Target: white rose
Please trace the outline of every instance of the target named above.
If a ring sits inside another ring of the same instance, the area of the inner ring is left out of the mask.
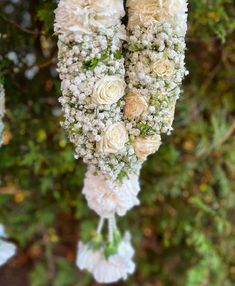
[[[77,254],[76,263],[77,267],[78,267],[82,270],[86,270],[90,272],[91,273],[93,272],[103,257],[99,250],[93,251],[89,246],[89,245],[84,244],[81,242],[79,242],[78,246],[78,250]]]
[[[138,94],[131,93],[127,95],[125,99],[125,105],[124,112],[125,116],[129,119],[134,119],[139,117],[147,110],[148,106],[146,99]]]
[[[142,137],[138,137],[135,141],[135,152],[138,158],[144,160],[146,159],[148,155],[155,153],[159,148],[161,144],[161,137],[158,135],[153,135],[155,136]]]
[[[103,136],[100,142],[97,143],[97,147],[99,152],[108,154],[111,153],[116,153],[120,151],[124,148],[126,143],[128,140],[128,135],[125,126],[121,123],[115,123],[107,128],[105,131]]]
[[[168,78],[172,76],[174,72],[174,66],[173,62],[167,59],[161,59],[154,63],[153,62],[152,68],[152,72],[158,75],[158,76]]]
[[[92,101],[93,103],[100,104],[113,104],[115,103],[124,96],[125,92],[126,84],[124,80],[121,77],[117,76],[106,76],[98,81],[95,85],[92,96],[91,95]]]

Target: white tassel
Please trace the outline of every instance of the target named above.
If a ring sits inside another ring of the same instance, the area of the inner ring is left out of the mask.
[[[96,233],[97,231],[97,234],[101,234],[104,224],[105,219],[102,217],[101,216],[97,229]]]
[[[111,244],[113,242],[114,228],[114,216],[113,216],[109,218],[108,221],[108,239]]]

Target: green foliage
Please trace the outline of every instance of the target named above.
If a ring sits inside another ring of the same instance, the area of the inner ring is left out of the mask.
[[[163,143],[158,153],[150,158],[144,167],[141,180],[142,184],[141,200],[143,204],[118,221],[121,232],[129,227],[133,234],[133,241],[137,250],[136,259],[138,270],[126,283],[121,282],[116,285],[171,286],[231,286],[235,284],[235,267],[234,258],[235,236],[234,216],[235,204],[235,142],[234,138],[235,126],[234,80],[235,48],[234,36],[235,26],[235,9],[233,0],[191,0],[189,4],[189,31],[187,37],[187,50],[186,60],[190,74],[184,83],[184,92],[177,106],[176,119],[174,125],[175,130],[171,136],[163,138]],[[94,229],[97,223],[97,216],[89,210],[81,193],[85,167],[81,162],[74,159],[73,147],[69,142],[60,126],[61,117],[58,100],[60,93],[60,81],[55,73],[57,48],[56,39],[53,35],[53,11],[57,1],[19,1],[1,0],[0,5],[0,24],[2,36],[0,40],[0,65],[5,84],[7,113],[5,119],[5,144],[0,151],[0,221],[6,225],[8,232],[21,250],[13,264],[2,269],[0,275],[0,285],[5,286],[9,285],[16,286],[20,280],[20,275],[13,280],[8,281],[3,273],[11,271],[14,279],[14,271],[26,272],[30,282],[24,280],[20,285],[45,286],[94,286],[90,276],[77,270],[74,263],[75,259],[77,240],[81,238],[87,241],[94,236]],[[26,78],[27,72],[35,66],[39,71],[31,78]],[[142,135],[152,131],[143,124],[139,126]],[[34,55],[36,61],[30,64],[25,60],[28,54]],[[96,61],[85,64],[89,68],[95,68]],[[16,52],[18,60],[14,61],[9,53]],[[114,54],[117,58],[121,56],[121,51]]]
[[[143,136],[147,135],[148,133],[152,131],[153,133],[153,131],[152,127],[145,123],[139,123],[138,122],[137,127],[140,131],[140,134]]]
[[[96,67],[99,62],[99,59],[95,58],[93,59],[92,59],[83,63],[83,69],[86,70],[92,70]]]
[[[41,21],[42,22],[44,26],[44,30],[47,32],[51,32],[53,31],[54,15],[54,10],[56,7],[55,3],[47,2],[49,3],[43,3],[39,8],[37,14],[37,19]]]

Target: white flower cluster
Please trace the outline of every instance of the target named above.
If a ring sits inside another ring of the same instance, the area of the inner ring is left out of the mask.
[[[5,111],[5,91],[3,86],[4,85],[0,83],[0,148],[3,142],[3,137],[2,139],[3,133],[3,119]]]
[[[115,213],[120,216],[124,216],[128,210],[132,209],[134,206],[139,205],[139,201],[137,197],[140,190],[139,179],[139,173],[135,175],[130,175],[129,177],[125,177],[121,182],[110,182],[106,180],[105,176],[95,174],[95,170],[89,169],[87,172],[84,184],[83,193],[87,200],[89,207],[96,212],[99,216],[107,218],[112,217]]]
[[[104,248],[95,249],[91,243],[87,244],[80,242],[78,246],[77,262],[77,266],[82,270],[86,270],[91,273],[92,273],[95,279],[99,283],[114,283],[121,279],[126,280],[129,274],[133,274],[135,269],[135,265],[132,260],[134,254],[134,250],[130,242],[130,234],[126,233],[123,239],[118,243],[117,250],[116,254],[112,254],[108,257],[104,252]]]
[[[15,245],[11,243],[6,241],[7,236],[6,235],[4,227],[1,223],[0,225],[0,266],[1,266],[7,262],[15,253],[16,251],[16,247]]]
[[[140,2],[135,0],[128,0],[129,14],[128,35],[126,63],[127,91],[125,99],[126,102],[124,110],[125,117],[132,126],[133,131],[138,129],[142,137],[137,139],[137,145],[141,149],[136,151],[136,155],[141,159],[145,159],[149,153],[152,153],[159,148],[161,141],[160,133],[170,133],[172,129],[176,102],[180,95],[181,91],[180,86],[184,77],[187,73],[184,62],[185,56],[185,44],[184,37],[187,25],[187,1],[183,0],[177,1],[165,1],[145,0]],[[144,146],[147,140],[150,151],[152,146],[152,152],[148,152]],[[154,145],[151,139],[155,137]]]

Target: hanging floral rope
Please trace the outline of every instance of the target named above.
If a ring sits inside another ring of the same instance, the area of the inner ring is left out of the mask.
[[[126,87],[125,78],[124,59],[122,55],[122,43],[126,36],[124,26],[121,25],[121,18],[125,15],[122,0],[108,1],[95,1],[61,0],[56,11],[56,15],[55,30],[59,37],[58,48],[59,46],[59,72],[62,83],[61,87],[63,96],[59,99],[63,108],[65,119],[62,125],[66,130],[72,143],[76,146],[76,158],[82,157],[84,162],[93,167],[99,174],[103,174],[111,180],[116,180],[119,176],[124,167],[127,173],[130,165],[122,163],[125,159],[127,151],[126,144],[128,141],[128,134],[123,122],[123,111],[125,89]]]
[[[5,92],[4,87],[2,83],[0,83],[0,148],[3,142],[3,119],[5,111]]]
[[[97,235],[87,244],[79,243],[77,264],[81,269],[85,269],[92,273],[98,282],[112,282],[124,278],[134,271],[134,265],[131,259],[133,255],[126,256],[125,251],[126,247],[132,249],[129,236],[122,237],[115,224],[115,212],[123,216],[128,209],[139,203],[136,197],[140,189],[138,180],[139,168],[136,164],[136,160],[125,162],[128,154],[136,157],[133,151],[133,147],[129,145],[131,152],[128,148],[128,133],[123,122],[123,110],[126,85],[125,78],[124,59],[122,55],[122,42],[126,38],[125,27],[121,25],[121,19],[125,14],[122,0],[106,1],[93,1],[61,0],[56,11],[55,31],[58,35],[59,61],[58,68],[61,80],[62,97],[60,99],[65,119],[62,125],[67,132],[71,141],[75,146],[76,158],[81,157],[89,165],[83,192],[88,200],[89,206],[100,215],[102,224],[106,217],[109,231],[107,238],[101,234],[102,227],[98,226]],[[130,180],[127,176],[121,183],[121,175],[130,169],[135,169],[136,173]],[[132,200],[127,200],[128,196]],[[129,189],[125,187],[129,185]],[[120,192],[121,188],[124,192]]]
[[[144,0],[145,1],[131,0],[127,1],[129,23],[127,27],[127,36],[125,27],[121,23],[121,18],[125,15],[122,0],[61,0],[56,11],[55,31],[58,35],[59,60],[58,69],[61,80],[62,97],[60,99],[65,119],[62,125],[67,132],[71,142],[75,145],[76,158],[81,157],[88,166],[83,191],[89,206],[93,210],[101,217],[95,236],[87,243],[80,242],[78,246],[77,264],[80,269],[89,271],[99,283],[111,283],[123,279],[134,272],[135,266],[132,260],[134,251],[130,243],[130,234],[121,235],[116,224],[115,215],[122,216],[129,210],[140,203],[137,197],[140,190],[139,179],[140,168],[149,155],[155,153],[161,145],[161,133],[171,133],[176,102],[180,94],[180,87],[183,77],[187,74],[184,63],[186,23],[187,17],[187,0],[172,1]],[[103,226],[107,221],[108,227],[108,234],[103,236]],[[125,49],[125,59],[122,53]]]
[[[181,91],[180,87],[183,79],[187,73],[184,62],[185,52],[185,44],[184,37],[186,32],[187,8],[187,4],[185,0],[175,1],[147,1],[129,0],[127,3],[129,13],[127,50],[126,62],[127,88],[127,94],[125,98],[126,103],[124,113],[133,130],[138,130],[140,135],[134,139],[135,150],[137,155],[140,159],[145,160],[150,153],[154,153],[160,146],[162,133],[170,133],[172,130],[176,102],[180,95]]]

